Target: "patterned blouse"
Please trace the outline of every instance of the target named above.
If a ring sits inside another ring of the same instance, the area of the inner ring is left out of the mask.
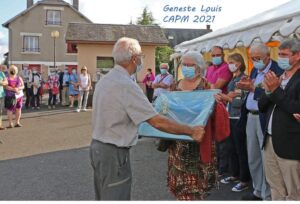
[[[48,78],[49,89],[53,89],[54,87],[58,88],[59,86],[59,77],[56,73],[55,75],[50,75]]]
[[[168,186],[172,194],[179,200],[203,200],[208,194],[211,189],[217,185],[218,181],[217,161],[216,157],[215,148],[215,143],[212,144],[212,151],[213,159],[211,163],[205,164],[201,162],[200,153],[200,145],[196,142],[176,141],[169,147],[168,162]],[[209,85],[205,78],[201,78],[200,82],[194,90],[201,90],[208,89]],[[179,81],[176,86],[175,90],[182,90],[178,88],[181,81]]]

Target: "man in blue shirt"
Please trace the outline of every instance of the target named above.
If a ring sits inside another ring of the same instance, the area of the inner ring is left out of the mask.
[[[270,188],[266,180],[264,169],[263,151],[262,148],[264,139],[263,132],[265,128],[266,123],[265,114],[259,112],[258,105],[258,101],[261,96],[264,92],[264,90],[261,85],[264,79],[264,77],[270,70],[279,75],[283,74],[283,70],[279,68],[277,62],[273,61],[270,57],[269,49],[263,44],[253,44],[250,49],[250,54],[252,59],[254,63],[254,67],[250,74],[250,78],[246,78],[242,79],[238,84],[237,82],[237,87],[244,90],[249,91],[248,95],[242,107],[242,111],[241,116],[239,123],[240,127],[246,128],[248,158],[249,168],[251,175],[253,183],[254,193],[241,199],[246,200],[271,200],[271,195]]]

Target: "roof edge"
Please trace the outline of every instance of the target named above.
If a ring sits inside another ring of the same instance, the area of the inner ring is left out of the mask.
[[[115,41],[96,41],[80,40],[66,40],[67,43],[85,44],[92,44],[109,45],[113,45],[117,42]],[[139,42],[140,45],[153,46],[157,46],[168,45],[168,42],[164,43],[163,42],[161,43],[155,43],[143,42]]]
[[[115,24],[99,23],[94,23],[92,22],[88,23],[82,22],[84,23],[80,22],[70,22],[69,25],[72,24],[79,24],[83,25],[81,24],[96,25],[94,26],[98,25],[102,25],[117,26],[131,26],[146,27],[155,27],[163,29],[165,28],[163,28],[158,25],[144,25],[128,24]]]
[[[4,23],[2,25],[3,27],[8,28],[10,23],[12,22],[21,16],[24,15],[35,7],[39,5],[47,5],[47,3],[40,1],[38,1],[38,2],[34,4],[30,7],[26,9],[21,12]],[[88,23],[92,23],[93,22],[79,11],[75,9],[72,5],[64,1],[65,5],[60,5],[63,6],[67,6],[77,13],[86,20],[90,22]],[[52,5],[54,4],[50,4],[48,5]]]

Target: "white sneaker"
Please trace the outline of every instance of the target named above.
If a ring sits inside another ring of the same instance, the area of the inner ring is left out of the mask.
[[[86,112],[88,110],[85,108],[81,111]]]
[[[80,109],[76,109],[76,112],[80,112]]]

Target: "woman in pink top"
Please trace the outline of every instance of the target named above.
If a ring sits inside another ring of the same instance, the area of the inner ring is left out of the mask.
[[[142,82],[145,84],[146,88],[146,94],[148,99],[150,103],[152,102],[153,94],[154,90],[152,86],[152,83],[155,79],[154,73],[153,75],[151,68],[147,69],[147,75],[146,73],[145,77]]]
[[[20,123],[22,105],[23,101],[23,93],[24,85],[23,81],[21,77],[17,76],[18,70],[17,66],[12,65],[9,69],[8,84],[5,88],[6,90],[5,103],[5,107],[7,110],[7,114],[9,122],[9,124],[8,128],[19,127],[23,127]],[[16,123],[14,127],[12,120],[14,111],[16,115],[15,119]]]

